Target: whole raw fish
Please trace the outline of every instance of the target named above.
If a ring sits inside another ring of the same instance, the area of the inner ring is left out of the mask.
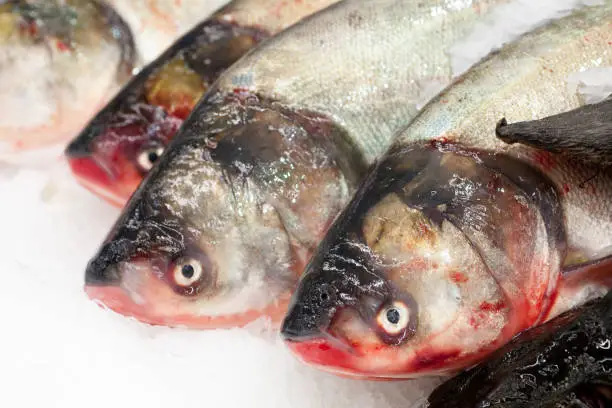
[[[304,361],[331,372],[356,377],[406,378],[456,371],[482,360],[519,332],[542,323],[553,316],[608,290],[595,271],[609,267],[612,248],[612,172],[559,155],[522,146],[504,144],[495,134],[496,123],[504,116],[510,122],[535,119],[573,109],[582,104],[579,95],[565,83],[570,74],[593,67],[612,65],[612,1],[605,1],[603,6],[584,9],[525,36],[475,66],[424,107],[368,175],[320,245],[299,284],[281,329],[289,347]],[[560,273],[571,266],[572,272]]]
[[[487,361],[462,373],[438,387],[428,399],[428,408],[472,408],[485,407],[508,408],[603,408],[612,406],[612,348],[610,344],[612,336],[612,292],[604,297],[567,312],[540,326],[526,331],[499,350]]]
[[[288,298],[310,254],[337,213],[349,199],[349,192],[374,157],[382,152],[393,131],[415,114],[422,85],[429,79],[450,81],[451,69],[446,49],[469,31],[480,17],[501,1],[470,1],[466,2],[393,0],[347,1],[337,3],[262,43],[223,74],[192,113],[156,165],[131,198],[124,211],[86,271],[86,290],[90,297],[119,312],[149,323],[207,328],[243,325],[265,314],[278,323],[286,309]]]
[[[306,2],[288,2],[284,0],[236,0],[199,24],[177,41],[158,58],[143,70],[103,109],[96,116],[66,150],[72,169],[78,180],[86,187],[118,206],[123,206],[143,178],[152,167],[180,126],[198,101],[220,74],[260,41],[298,21],[303,17],[338,0],[321,0]]]
[[[110,7],[103,2],[79,0],[45,0],[33,1],[17,0],[0,4],[0,106],[2,110],[0,117],[0,152],[42,145],[72,136],[85,124],[91,114],[131,76],[136,57],[132,34],[124,20]]]

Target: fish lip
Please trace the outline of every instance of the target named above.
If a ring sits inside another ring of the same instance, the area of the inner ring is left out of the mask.
[[[277,329],[280,318],[287,308],[288,297],[279,300],[278,304],[272,305],[267,309],[262,311],[251,310],[233,315],[213,316],[202,316],[183,314],[168,316],[157,314],[153,308],[145,302],[140,302],[133,299],[123,287],[116,285],[105,285],[85,284],[84,289],[87,296],[95,303],[106,310],[110,310],[127,318],[134,319],[148,325],[202,330],[219,329],[230,329],[246,326],[262,317],[270,317],[270,328]]]
[[[353,378],[363,378],[370,377],[368,374],[357,369],[350,360],[363,357],[345,342],[334,338],[329,333],[316,338],[305,339],[298,341],[285,339],[285,344],[294,355],[301,361],[306,364],[326,372],[341,376],[347,376]]]

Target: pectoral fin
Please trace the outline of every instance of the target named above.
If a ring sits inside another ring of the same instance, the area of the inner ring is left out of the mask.
[[[603,296],[612,288],[612,254],[603,258],[578,265],[573,265],[564,269],[558,287],[558,293],[553,306],[546,319],[550,319],[567,310],[578,306],[592,299]]]
[[[612,165],[612,96],[599,103],[591,105],[586,105],[577,109],[537,120],[508,124],[505,118],[501,119],[496,126],[496,136],[508,144],[519,143],[536,148],[573,157],[594,164],[606,166]]]

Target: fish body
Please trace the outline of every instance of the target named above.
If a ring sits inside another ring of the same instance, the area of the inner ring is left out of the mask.
[[[261,41],[282,30],[317,10],[332,4],[337,0],[320,0],[308,2],[290,2],[275,0],[236,0],[218,11],[185,34],[160,56],[141,71],[100,111],[67,148],[66,152],[75,176],[86,187],[117,206],[123,206],[163,151],[182,123],[202,96],[221,74],[245,53]]]
[[[117,311],[149,323],[204,328],[238,326],[265,315],[278,323],[287,306],[288,298],[311,253],[373,158],[383,151],[394,130],[414,116],[422,83],[432,79],[450,81],[452,67],[445,49],[466,34],[494,5],[505,1],[474,1],[466,2],[390,0],[348,1],[337,3],[265,41],[222,74],[193,111],[147,178],[141,183],[86,271],[86,290],[90,296]]]
[[[581,407],[607,407],[612,405],[612,350],[609,343],[612,333],[612,292],[604,297],[567,312],[542,325],[522,333],[484,362],[464,372],[442,384],[428,398],[428,408],[472,408],[488,406],[502,408],[558,408]]]
[[[320,245],[300,281],[281,331],[291,349],[304,361],[331,372],[362,378],[406,378],[455,372],[482,360],[517,334],[591,298],[605,294],[608,287],[596,270],[609,267],[612,244],[612,175],[609,169],[520,145],[507,145],[495,136],[496,123],[504,116],[511,122],[536,119],[576,108],[583,103],[578,94],[565,83],[570,74],[590,67],[612,65],[611,29],[612,1],[582,10],[526,35],[477,64],[427,104],[409,126],[398,134],[393,144],[368,175]]]
[[[107,0],[108,4],[112,6],[125,20],[133,33],[141,64],[147,64],[155,59],[174,42],[201,21],[209,16],[226,4],[229,0]]]
[[[2,111],[0,118],[0,149],[9,151],[52,142],[71,136],[86,122],[90,114],[128,79],[136,63],[135,46],[130,29],[116,11],[103,2],[78,0],[53,1],[11,1],[0,5],[0,104]]]

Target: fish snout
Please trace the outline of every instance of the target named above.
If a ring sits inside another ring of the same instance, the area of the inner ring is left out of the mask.
[[[87,157],[91,155],[91,149],[90,145],[89,140],[83,137],[77,137],[71,141],[65,149],[64,154],[69,158],[78,158]]]
[[[296,305],[289,310],[283,321],[281,329],[281,335],[285,341],[297,342],[309,340],[316,338],[322,337],[323,333],[320,325],[314,315],[302,306],[300,305]]]
[[[89,263],[86,269],[85,276],[85,286],[118,286],[121,282],[120,270],[116,264],[109,264],[102,259],[96,258]]]

